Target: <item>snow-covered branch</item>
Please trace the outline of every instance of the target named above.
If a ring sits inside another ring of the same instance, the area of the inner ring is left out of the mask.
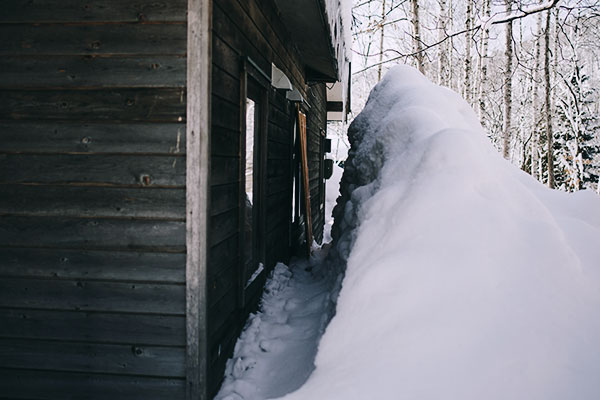
[[[494,14],[490,17],[473,24],[470,28],[466,28],[444,36],[436,41],[431,43],[423,43],[423,46],[417,51],[409,53],[404,53],[398,52],[398,56],[372,64],[358,71],[354,72],[354,75],[364,72],[370,69],[386,63],[398,60],[407,57],[415,56],[456,37],[469,33],[475,33],[483,29],[484,30],[491,25],[503,24],[548,10],[556,7],[561,0],[551,0],[541,4],[516,10],[510,13],[503,12]]]

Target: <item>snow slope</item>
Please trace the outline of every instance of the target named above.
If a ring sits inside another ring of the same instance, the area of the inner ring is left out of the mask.
[[[571,194],[551,191],[502,159],[485,137],[472,110],[457,94],[433,84],[410,67],[396,67],[374,88],[364,109],[348,130],[352,148],[344,172],[333,231],[337,255],[348,262],[335,314],[320,342],[313,374],[299,390],[283,398],[287,400],[338,399],[529,399],[600,399],[600,197],[587,191]]]

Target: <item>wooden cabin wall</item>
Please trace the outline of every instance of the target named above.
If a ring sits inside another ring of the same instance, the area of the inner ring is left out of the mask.
[[[12,398],[163,399],[185,397],[185,216],[186,0],[91,1],[63,0],[8,0],[3,2],[0,18],[0,245],[0,397]]]
[[[310,111],[307,117],[307,132],[309,175],[309,185],[311,196],[311,215],[312,219],[314,240],[321,244],[323,240],[323,233],[325,218],[325,190],[324,167],[324,141],[326,134],[327,115],[326,108],[326,88],[323,83],[310,85],[308,92],[308,101],[311,105]]]
[[[209,263],[208,267],[209,341],[209,393],[215,395],[222,380],[226,361],[232,354],[235,343],[248,314],[257,303],[266,275],[262,274],[249,289],[250,296],[242,309],[240,305],[240,210],[239,205],[240,161],[240,100],[241,65],[243,57],[248,57],[270,76],[272,62],[282,69],[312,106],[308,115],[311,191],[316,238],[322,239],[322,212],[319,203],[325,201],[319,181],[320,167],[318,158],[320,129],[326,129],[325,87],[322,83],[309,88],[304,80],[303,63],[278,15],[272,0],[213,0],[213,43],[211,161],[211,206]],[[267,153],[266,222],[266,272],[270,271],[278,260],[287,262],[289,258],[289,226],[291,218],[292,190],[290,163],[295,105],[286,100],[285,91],[269,88]]]

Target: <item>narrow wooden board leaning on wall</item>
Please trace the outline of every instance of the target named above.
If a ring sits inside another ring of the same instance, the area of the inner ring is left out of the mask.
[[[306,115],[300,111],[299,105],[297,109],[298,115],[298,123],[300,140],[301,154],[302,183],[303,188],[306,224],[305,223],[306,231],[306,237],[307,253],[310,257],[312,242],[312,223],[310,201],[310,191],[309,186],[308,165],[307,146],[306,127]]]

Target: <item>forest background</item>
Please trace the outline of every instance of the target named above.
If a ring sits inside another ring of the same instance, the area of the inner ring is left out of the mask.
[[[355,0],[353,7],[352,111],[349,121],[362,110],[372,88],[392,66],[399,63],[413,65],[432,81],[458,92],[475,110],[488,137],[506,159],[550,187],[568,191],[590,189],[600,193],[600,60],[600,1],[589,0]],[[345,158],[345,148],[349,147],[343,135],[348,125],[330,125],[338,143],[337,158]]]

